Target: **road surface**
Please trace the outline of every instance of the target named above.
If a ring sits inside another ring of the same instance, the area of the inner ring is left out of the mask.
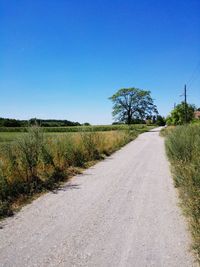
[[[165,266],[176,267],[196,266],[189,251],[191,243],[189,234],[186,230],[186,224],[177,205],[178,202],[164,150],[164,140],[159,135],[159,129],[142,134],[135,140],[110,157],[87,170],[81,175],[76,176],[60,190],[55,193],[47,193],[25,207],[15,216],[7,219],[1,223],[0,238],[0,267],[17,266],[21,267],[32,266],[44,267],[49,266],[56,266],[119,267],[137,267],[152,266],[161,267]]]

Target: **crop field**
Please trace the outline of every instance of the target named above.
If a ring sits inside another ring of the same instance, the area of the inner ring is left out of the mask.
[[[119,130],[123,130],[132,129],[130,130],[138,129],[136,130],[142,129],[148,127],[152,127],[145,124],[135,124],[129,125],[121,124],[119,125],[105,125],[87,126],[76,126],[58,127],[42,127],[43,131],[46,132],[80,132],[84,131],[88,132],[95,131],[104,131]],[[27,129],[29,128],[21,127],[0,127],[0,132],[27,132]]]
[[[139,124],[137,125],[133,125],[129,126],[125,125],[117,125],[85,126],[61,127],[45,127],[41,128],[44,133],[45,136],[48,137],[55,138],[68,135],[74,133],[72,134],[83,132],[102,132],[119,131],[132,130],[136,131],[140,133],[144,131],[152,129],[154,126]],[[18,127],[0,127],[0,144],[9,142],[14,141],[26,134],[28,130],[28,128]]]

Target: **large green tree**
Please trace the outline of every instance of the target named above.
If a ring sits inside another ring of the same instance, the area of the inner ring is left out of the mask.
[[[112,113],[115,120],[116,121],[124,122],[128,124],[130,124],[135,120],[144,120],[147,116],[151,116],[154,114],[158,114],[157,108],[154,104],[151,95],[150,91],[143,90],[136,88],[125,88],[118,90],[114,95],[109,98],[113,103],[113,111]]]
[[[167,124],[170,125],[180,125],[192,121],[194,117],[195,105],[190,104],[186,104],[183,102],[179,104],[171,111],[171,113],[167,118]]]

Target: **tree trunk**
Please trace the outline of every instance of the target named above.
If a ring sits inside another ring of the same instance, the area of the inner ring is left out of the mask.
[[[129,110],[127,116],[127,124],[130,125],[132,120],[131,114]]]

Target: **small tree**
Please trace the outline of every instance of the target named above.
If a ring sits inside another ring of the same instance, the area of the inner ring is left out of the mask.
[[[188,123],[192,121],[194,117],[195,105],[190,104],[186,104],[183,102],[179,104],[171,111],[171,113],[167,118],[167,124],[170,125],[181,125],[185,123],[185,122]]]
[[[117,91],[114,95],[109,98],[113,103],[113,113],[112,111],[113,116],[116,121],[124,122],[128,124],[130,124],[134,122],[134,120],[144,120],[147,116],[151,116],[154,114],[158,114],[157,107],[154,105],[153,100],[150,94],[150,91],[147,91],[135,88],[127,88],[129,89],[124,88]]]

